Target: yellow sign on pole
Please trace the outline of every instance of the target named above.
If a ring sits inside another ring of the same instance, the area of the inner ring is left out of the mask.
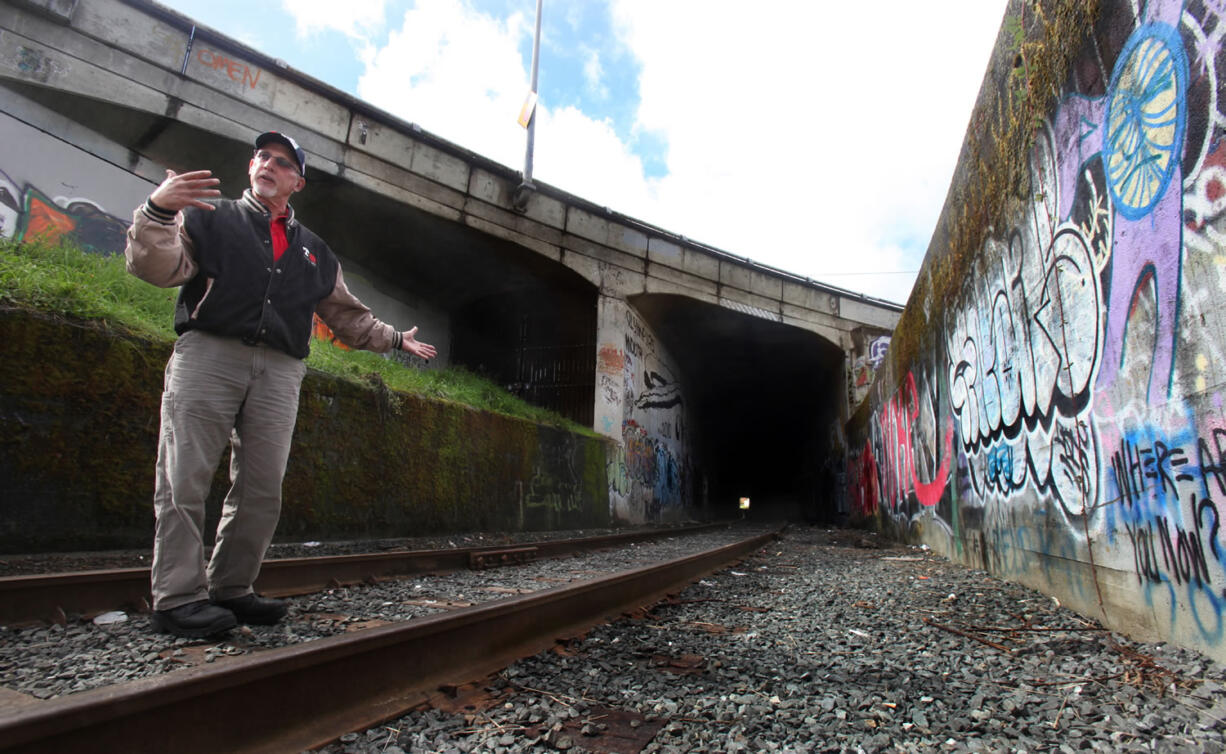
[[[521,110],[518,120],[519,126],[527,128],[533,116],[537,101],[537,93],[534,91],[530,91],[527,96]]]

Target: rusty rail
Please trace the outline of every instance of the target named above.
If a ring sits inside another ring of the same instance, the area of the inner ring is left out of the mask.
[[[544,541],[520,545],[409,551],[265,560],[255,589],[271,596],[286,596],[314,592],[333,587],[419,573],[439,573],[547,558],[630,543],[696,533],[725,526],[719,523],[694,526],[636,531],[591,537]],[[0,625],[19,625],[42,621],[53,622],[71,614],[90,615],[116,609],[148,613],[150,602],[150,572],[148,567],[0,577]]]
[[[600,578],[410,621],[263,652],[215,666],[200,667],[58,698],[0,718],[0,751],[74,752],[274,752],[296,751],[321,746],[350,731],[362,730],[394,718],[424,702],[441,686],[481,678],[514,660],[546,649],[561,637],[575,635],[606,619],[654,602],[701,577],[750,554],[779,535],[775,531],[701,553]]]

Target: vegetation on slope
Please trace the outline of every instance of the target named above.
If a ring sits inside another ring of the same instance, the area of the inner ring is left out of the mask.
[[[123,256],[96,255],[69,244],[47,244],[34,239],[23,243],[0,238],[0,305],[26,308],[66,317],[96,321],[111,329],[157,340],[174,341],[173,314],[177,290],[156,288],[127,273]],[[340,377],[368,382],[376,377],[390,389],[471,406],[475,409],[518,417],[588,435],[593,431],[515,397],[489,380],[460,368],[420,370],[373,353],[345,350],[323,340],[314,339],[307,362],[309,367]]]

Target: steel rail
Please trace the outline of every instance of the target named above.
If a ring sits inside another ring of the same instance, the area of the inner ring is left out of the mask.
[[[649,604],[730,563],[743,558],[778,536],[777,530],[686,557],[590,580],[440,614],[268,651],[214,665],[191,668],[112,687],[96,689],[49,700],[0,717],[0,752],[18,751],[59,752],[232,752],[248,754],[297,751],[321,746],[348,732],[363,730],[392,719],[425,702],[442,686],[477,680],[517,659],[550,648],[559,638],[577,635],[602,621]]]
[[[498,546],[386,552],[330,556],[272,559],[264,562],[255,589],[270,596],[286,596],[315,592],[334,587],[420,573],[436,573],[509,564],[644,541],[696,533],[725,526],[719,523],[694,526],[626,532],[616,534]],[[150,605],[150,570],[145,567],[0,577],[0,625],[21,625],[29,623],[63,621],[69,614],[88,615],[119,609],[148,613]]]

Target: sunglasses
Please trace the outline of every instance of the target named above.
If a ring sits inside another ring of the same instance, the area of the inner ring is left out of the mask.
[[[287,170],[291,170],[298,173],[298,166],[287,158],[281,156],[265,150],[259,150],[254,153],[254,157],[257,161],[266,163],[271,160],[277,167]]]

